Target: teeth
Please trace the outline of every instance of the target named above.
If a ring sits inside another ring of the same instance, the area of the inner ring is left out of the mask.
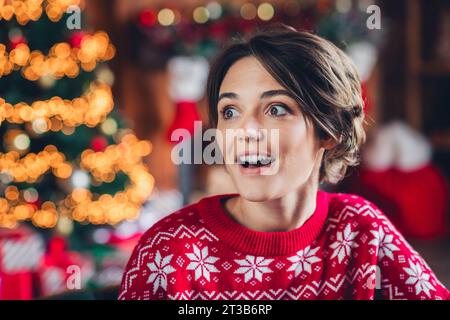
[[[266,165],[272,162],[272,161],[271,157],[261,156],[260,157],[259,155],[258,160],[261,164]]]
[[[259,164],[266,165],[272,162],[273,161],[271,157],[260,155],[249,155],[245,156],[240,156],[239,159],[240,163],[245,164],[257,165]]]

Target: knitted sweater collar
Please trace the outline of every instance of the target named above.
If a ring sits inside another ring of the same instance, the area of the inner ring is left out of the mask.
[[[224,208],[224,200],[239,195],[235,194],[220,195],[207,198],[200,200],[197,206],[199,213],[205,224],[220,240],[234,249],[245,254],[260,256],[281,256],[291,254],[303,249],[309,245],[320,235],[326,220],[330,198],[329,194],[322,191],[318,191],[316,199],[316,207],[313,214],[303,225],[296,229],[284,232],[262,232],[253,230],[241,225],[230,216]]]

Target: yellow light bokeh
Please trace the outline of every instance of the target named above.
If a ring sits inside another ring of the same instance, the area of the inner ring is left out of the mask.
[[[102,132],[108,135],[113,135],[117,132],[118,126],[116,120],[115,120],[112,118],[108,118],[102,123],[101,128]]]
[[[11,201],[15,201],[19,199],[19,192],[17,187],[15,186],[8,186],[5,191],[5,195],[6,199],[10,200]]]
[[[171,9],[165,8],[161,10],[160,10],[157,17],[159,23],[163,26],[168,26],[173,24],[175,20],[175,16],[174,12]]]
[[[243,5],[240,10],[241,17],[246,20],[251,20],[256,18],[257,14],[257,10],[256,6],[252,3],[247,3]]]
[[[202,6],[195,8],[193,12],[193,20],[197,23],[201,24],[206,23],[209,19],[209,12],[207,8]]]
[[[263,3],[259,5],[257,10],[257,14],[260,19],[264,21],[268,21],[272,19],[274,17],[275,11],[273,5],[269,3]]]

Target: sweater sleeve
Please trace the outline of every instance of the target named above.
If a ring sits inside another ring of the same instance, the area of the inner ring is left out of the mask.
[[[118,300],[162,300],[167,299],[167,283],[169,274],[174,271],[170,264],[172,255],[162,255],[163,250],[158,245],[152,246],[153,240],[155,235],[151,228],[147,233],[143,235],[133,251],[123,275]]]
[[[379,224],[378,231],[371,231],[375,237],[374,241],[378,243],[377,262],[378,267],[376,271],[381,273],[381,292],[384,299],[433,300],[441,300],[450,299],[450,293],[439,281],[434,273],[430,268],[425,261],[410,245],[387,218],[383,217]]]
[[[150,229],[146,231],[133,251],[123,275],[118,300],[157,300],[178,299],[173,294],[177,292],[176,288],[181,287],[189,287],[186,281],[186,268],[182,267],[185,262],[185,256],[184,251],[187,238],[194,239],[193,229],[198,218],[195,212],[195,204],[179,210],[169,215],[155,223]]]
[[[141,267],[138,262],[139,262],[139,254],[142,246],[140,241],[134,249],[125,269],[123,276],[118,298],[120,300],[136,300],[142,298],[142,286],[141,284],[142,280],[141,273],[142,275]]]

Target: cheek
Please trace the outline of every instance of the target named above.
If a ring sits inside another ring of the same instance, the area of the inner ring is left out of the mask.
[[[223,157],[226,159],[231,156],[230,153],[232,152],[233,148],[233,143],[232,139],[228,138],[228,140],[226,134],[227,131],[225,127],[219,123],[217,126],[216,131],[216,140],[217,146],[218,146]]]
[[[289,128],[281,133],[280,146],[280,151],[285,160],[287,166],[294,168],[302,167],[303,168],[313,166],[316,154],[318,150],[318,138],[315,137],[313,129],[304,125],[297,125]]]
[[[219,127],[219,124],[216,128],[215,135],[216,133],[216,144],[220,150],[221,154],[224,155],[224,151],[226,150],[225,144],[224,133],[225,131]]]

